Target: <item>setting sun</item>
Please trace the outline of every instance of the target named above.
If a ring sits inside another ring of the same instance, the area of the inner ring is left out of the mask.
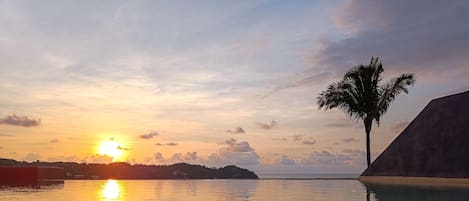
[[[99,154],[109,156],[113,158],[113,161],[117,160],[122,154],[122,149],[121,151],[119,143],[113,141],[104,141],[100,146],[99,150]]]

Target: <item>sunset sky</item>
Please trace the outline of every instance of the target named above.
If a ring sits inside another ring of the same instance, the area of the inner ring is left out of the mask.
[[[0,157],[29,161],[109,162],[113,159],[100,150],[105,142],[121,155],[113,160],[149,164],[167,164],[183,162],[217,167],[232,164],[251,169],[260,174],[273,173],[320,173],[335,172],[360,173],[365,167],[365,134],[361,122],[355,122],[340,111],[319,111],[316,99],[318,93],[356,64],[367,64],[373,55],[382,58],[386,79],[401,73],[416,73],[417,81],[408,94],[400,95],[385,115],[379,128],[375,124],[372,133],[372,154],[375,158],[433,98],[469,90],[469,1],[378,1],[374,0],[274,1],[248,1],[0,1]]]

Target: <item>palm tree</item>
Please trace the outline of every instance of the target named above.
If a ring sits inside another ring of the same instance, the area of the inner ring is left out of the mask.
[[[377,57],[375,58],[372,57],[369,65],[359,65],[354,67],[346,73],[341,81],[329,85],[327,89],[319,94],[317,102],[320,109],[324,108],[326,110],[337,108],[345,112],[352,118],[356,120],[362,120],[364,124],[366,133],[367,166],[370,167],[370,134],[374,119],[379,127],[380,118],[387,110],[391,102],[402,92],[408,93],[408,87],[414,84],[415,79],[413,74],[403,74],[390,80],[381,85],[382,78],[381,74],[384,72],[382,64]]]

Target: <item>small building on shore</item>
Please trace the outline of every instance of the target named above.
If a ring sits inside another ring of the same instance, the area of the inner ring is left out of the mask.
[[[469,187],[469,91],[464,92],[432,100],[420,113],[366,170],[360,175],[359,180],[365,183],[399,184],[418,185],[463,186]]]
[[[65,175],[64,168],[60,167],[38,166],[0,166],[0,185],[35,185],[50,184],[63,183]]]

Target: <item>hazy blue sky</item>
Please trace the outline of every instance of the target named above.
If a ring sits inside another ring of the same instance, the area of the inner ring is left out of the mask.
[[[371,56],[380,56],[384,65],[386,79],[401,73],[416,73],[417,82],[408,95],[400,95],[384,118],[380,127],[373,128],[372,149],[374,157],[383,150],[432,98],[469,89],[469,1],[404,1],[349,0],[315,1],[0,1],[0,94],[0,157],[23,160],[107,162],[113,159],[99,154],[103,142],[114,141],[122,155],[114,160],[136,163],[159,164],[179,162],[200,163],[212,166],[235,164],[263,173],[360,172],[365,168],[364,130],[360,122],[356,123],[339,111],[320,111],[316,104],[316,97],[328,84],[338,80],[353,65],[369,62]]]

